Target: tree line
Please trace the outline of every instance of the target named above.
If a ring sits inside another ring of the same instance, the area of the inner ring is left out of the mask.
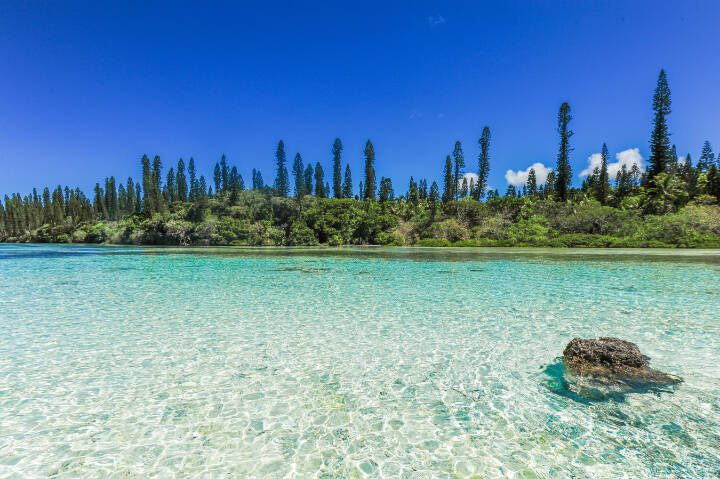
[[[136,182],[131,176],[123,182],[112,176],[96,183],[91,196],[68,186],[45,187],[40,194],[37,189],[24,196],[18,193],[5,195],[0,205],[0,240],[34,239],[33,232],[42,228],[62,227],[66,232],[95,222],[118,222],[127,218],[149,218],[180,213],[183,219],[196,224],[204,221],[208,215],[234,214],[227,209],[239,204],[243,195],[250,191],[268,198],[292,198],[300,200],[308,196],[320,199],[399,204],[426,210],[433,221],[456,210],[453,204],[462,201],[493,203],[502,196],[498,191],[489,189],[491,130],[485,125],[478,140],[478,153],[472,169],[477,174],[477,181],[466,179],[467,166],[462,143],[457,140],[445,159],[442,171],[442,191],[437,182],[411,176],[403,192],[397,195],[391,178],[377,175],[375,150],[371,139],[363,147],[364,166],[360,181],[354,186],[350,165],[343,162],[343,143],[339,137],[334,140],[331,150],[331,173],[328,180],[321,162],[306,162],[298,152],[289,166],[284,140],[279,140],[275,153],[275,178],[271,185],[266,184],[259,169],[253,169],[251,181],[247,186],[236,165],[229,165],[224,155],[215,163],[210,180],[198,173],[194,159],[190,157],[187,163],[181,158],[164,173],[160,156],[141,157],[141,180]],[[671,110],[671,96],[665,72],[660,70],[652,104],[654,115],[650,138],[650,152],[647,171],[623,165],[612,179],[608,172],[609,155],[607,145],[602,143],[600,165],[584,180],[579,188],[573,188],[570,157],[572,150],[572,110],[567,101],[560,106],[557,117],[558,149],[555,168],[548,173],[546,181],[540,184],[535,169],[529,169],[526,183],[520,188],[510,184],[502,197],[535,200],[550,200],[559,203],[593,200],[604,206],[639,209],[644,214],[662,214],[675,211],[691,202],[717,204],[720,193],[719,166],[709,141],[704,142],[697,164],[693,164],[690,154],[681,159],[670,139],[668,120]]]

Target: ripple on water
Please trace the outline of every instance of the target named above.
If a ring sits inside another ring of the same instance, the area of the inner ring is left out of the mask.
[[[173,250],[113,250],[43,246],[0,246],[0,453],[0,475],[79,477],[137,476],[334,477],[648,477],[712,477],[720,468],[720,324],[716,321],[720,296],[706,293],[717,288],[720,269],[712,262],[577,254],[502,254],[478,256],[441,253],[420,257],[413,253],[345,254],[168,254]],[[555,359],[572,336],[618,335],[637,343],[658,368],[686,378],[675,390],[591,397],[568,390]]]

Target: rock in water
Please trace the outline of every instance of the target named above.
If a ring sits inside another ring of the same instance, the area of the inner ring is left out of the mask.
[[[572,339],[563,352],[563,359],[568,370],[575,375],[589,377],[608,382],[618,382],[638,387],[653,387],[677,384],[683,381],[680,377],[661,372],[649,367],[649,358],[643,355],[636,344],[613,337],[603,337],[596,339],[588,339],[576,338]]]

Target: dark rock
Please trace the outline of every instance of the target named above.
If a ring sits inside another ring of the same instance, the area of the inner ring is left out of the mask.
[[[620,382],[636,386],[657,386],[678,384],[683,381],[680,377],[668,374],[649,367],[649,358],[643,355],[636,344],[613,337],[603,337],[596,339],[588,339],[576,338],[572,339],[563,352],[563,358],[568,371],[575,375],[589,377],[610,382]]]

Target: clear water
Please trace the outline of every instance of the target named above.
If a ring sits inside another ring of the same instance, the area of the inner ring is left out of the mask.
[[[120,249],[64,246],[0,245],[0,477],[190,477],[551,477],[568,478],[719,477],[720,463],[720,258],[717,252],[488,251],[356,250],[333,251]],[[615,335],[636,342],[658,368],[685,377],[676,391],[628,395],[621,401],[580,402],[555,392],[546,369],[573,336]]]

